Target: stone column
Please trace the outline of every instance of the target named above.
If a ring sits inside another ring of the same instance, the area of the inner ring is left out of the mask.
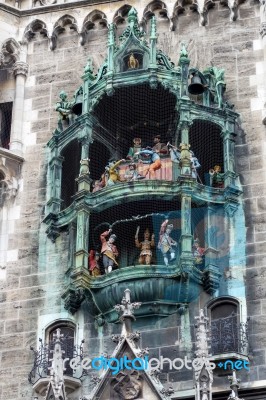
[[[185,193],[182,193],[181,204],[181,255],[180,260],[181,258],[181,263],[188,258],[190,262],[192,259],[192,245],[191,222],[191,196]]]
[[[76,239],[75,268],[83,268],[88,269],[88,259],[89,237],[89,219],[90,213],[86,205],[82,204],[77,207],[77,237]]]
[[[89,146],[92,141],[91,136],[91,134],[85,137],[84,137],[80,140],[82,145],[81,153],[80,168],[79,176],[76,180],[78,184],[78,192],[85,190],[89,192],[90,192],[90,187],[91,181],[90,177],[89,164]]]
[[[15,99],[13,107],[12,120],[12,125],[10,145],[10,150],[19,155],[23,154],[22,153],[22,141],[23,123],[24,101],[25,81],[27,76],[28,70],[28,63],[21,61],[17,61],[13,68],[14,74],[16,78]]]
[[[49,196],[47,204],[47,212],[46,214],[50,213],[55,215],[56,214],[60,211],[61,203],[62,202],[61,197],[61,192],[62,170],[62,165],[64,158],[61,156],[54,156],[49,163],[49,167],[48,186],[50,193],[47,195]]]

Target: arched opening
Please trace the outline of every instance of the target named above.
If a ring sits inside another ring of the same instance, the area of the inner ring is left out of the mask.
[[[194,120],[193,124],[190,129],[189,134],[190,150],[193,151],[199,162],[201,166],[197,171],[197,172],[202,183],[206,185],[210,185],[210,181],[209,170],[214,168],[215,165],[219,165],[221,167],[221,171],[224,172],[223,142],[221,136],[221,128],[217,125],[211,122],[202,120]]]
[[[105,167],[108,163],[108,161],[110,158],[110,153],[109,149],[100,142],[95,140],[92,144],[90,144],[89,152],[90,168],[90,175],[91,179],[95,180],[99,180],[100,179],[102,174],[104,173]]]
[[[9,149],[10,139],[11,127],[12,113],[12,109],[13,103],[11,102],[7,102],[9,103],[1,103],[0,106],[0,147],[7,149]]]
[[[63,351],[63,359],[68,358],[71,360],[74,356],[75,352],[75,332],[76,328],[74,324],[68,321],[58,321],[50,326],[50,327],[46,329],[46,341],[48,344],[49,353],[48,356],[48,360],[51,360],[53,357],[53,351],[57,334],[57,330],[59,327],[61,338],[60,340],[61,344],[61,348]],[[66,369],[64,373],[65,375],[72,376],[73,374],[73,369],[69,365],[69,363],[66,363]],[[49,366],[51,366],[51,361],[49,361]]]
[[[241,352],[241,330],[239,329],[240,325],[239,304],[237,300],[232,298],[220,298],[211,303],[208,308],[209,310],[211,330],[211,347],[213,355],[226,353],[233,352]]]
[[[117,147],[119,150],[121,158],[125,158],[129,149],[132,145],[133,139],[137,137],[142,139],[142,147],[149,146],[153,146],[153,138],[156,134],[161,136],[161,142],[166,143],[171,140],[175,132],[177,121],[177,113],[175,109],[176,101],[176,97],[171,93],[159,85],[157,89],[151,89],[147,84],[139,86],[133,86],[123,87],[116,90],[113,96],[104,96],[103,98],[95,108],[95,114],[101,124],[117,141]]]
[[[63,157],[62,174],[61,194],[62,204],[61,209],[68,207],[72,202],[72,196],[76,193],[77,187],[76,178],[78,177],[79,173],[81,154],[81,144],[76,140],[68,144],[62,151],[61,156]]]

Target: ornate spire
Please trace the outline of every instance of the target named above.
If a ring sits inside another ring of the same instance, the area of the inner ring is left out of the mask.
[[[114,307],[116,311],[120,314],[121,314],[120,319],[121,322],[123,326],[122,325],[122,330],[121,335],[127,336],[132,333],[132,329],[131,324],[132,320],[135,320],[134,311],[134,309],[138,309],[141,305],[141,303],[135,302],[136,303],[131,303],[130,296],[130,291],[131,290],[127,289],[124,292],[125,296],[122,298],[121,305],[117,305]]]
[[[138,17],[137,10],[133,7],[129,10],[128,15],[128,21],[129,25],[128,26],[119,38],[120,41],[123,42],[132,34],[137,38],[140,39],[144,36],[144,32],[140,30],[138,22]]]
[[[236,371],[234,370],[232,370],[232,375],[230,376],[228,376],[228,378],[230,382],[231,393],[228,398],[228,400],[245,400],[238,397],[238,392],[240,380],[241,379],[237,379],[236,375]]]
[[[50,369],[50,380],[47,391],[45,399],[46,400],[50,399],[52,394],[55,400],[65,400],[66,398],[64,382],[64,369],[65,371],[64,364],[63,355],[64,351],[61,348],[61,339],[65,336],[60,334],[60,329],[58,328],[53,336],[55,341],[54,350],[52,350],[53,354],[52,365],[49,369]]]
[[[195,381],[196,393],[195,400],[211,400],[211,393],[213,378],[213,368],[215,368],[215,364],[209,362],[209,349],[208,340],[209,342],[208,334],[209,330],[207,328],[209,318],[205,317],[203,309],[200,309],[200,315],[194,318],[197,320],[196,329],[196,358],[193,362],[194,366],[194,377]]]

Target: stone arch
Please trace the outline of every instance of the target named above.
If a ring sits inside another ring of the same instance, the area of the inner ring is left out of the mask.
[[[46,37],[47,36],[48,36],[47,26],[46,26],[45,22],[42,21],[38,19],[35,19],[27,26],[24,32],[23,39],[26,39],[24,40],[29,41],[35,37],[37,33]]]
[[[66,32],[66,27],[67,27],[71,30],[78,32],[78,27],[76,19],[72,16],[67,14],[58,19],[56,23],[54,25],[53,31],[51,36],[50,49],[53,50],[56,48],[58,36]]]
[[[81,32],[81,37],[80,41],[81,45],[84,45],[89,31],[95,29],[102,29],[107,28],[107,16],[103,12],[96,9],[89,13],[84,20]]]
[[[19,43],[14,39],[13,38],[9,38],[4,41],[1,47],[0,56],[0,67],[1,65],[8,66],[14,64],[19,58],[20,50],[21,48]]]
[[[116,26],[118,25],[122,25],[125,23],[126,19],[127,16],[129,11],[132,7],[130,5],[126,4],[125,4],[116,11],[113,18],[113,24],[114,22]]]
[[[175,30],[177,22],[178,16],[183,13],[184,13],[185,9],[184,7],[185,3],[185,0],[177,0],[175,4],[173,9],[173,13],[171,17],[170,18],[170,30]]]
[[[159,0],[154,0],[148,4],[144,10],[143,14],[143,18],[147,21],[148,20],[153,16],[157,14],[159,14],[159,17],[164,18],[169,18],[168,11],[166,4],[163,1]]]

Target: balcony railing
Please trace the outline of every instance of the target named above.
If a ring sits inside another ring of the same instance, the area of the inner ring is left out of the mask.
[[[34,364],[32,369],[28,377],[28,381],[33,385],[41,378],[46,378],[49,374],[49,370],[51,366],[52,362],[54,346],[54,342],[49,342],[49,344],[43,343],[42,339],[39,339],[40,343],[39,350],[35,350],[32,346],[30,349],[34,352]],[[62,338],[61,344],[61,348],[64,354],[63,358],[69,358],[70,361],[73,358],[79,358],[80,362],[84,357],[83,348],[83,340],[80,346],[73,346],[73,338],[65,336],[67,337]],[[69,363],[66,363],[66,369],[63,374],[70,377],[80,378],[86,370],[82,369],[82,375],[78,376],[69,365]]]
[[[229,317],[217,319],[211,321],[211,351],[212,355],[222,354],[229,353],[235,353],[247,355],[248,353],[248,322],[239,322],[239,315],[232,313]]]

